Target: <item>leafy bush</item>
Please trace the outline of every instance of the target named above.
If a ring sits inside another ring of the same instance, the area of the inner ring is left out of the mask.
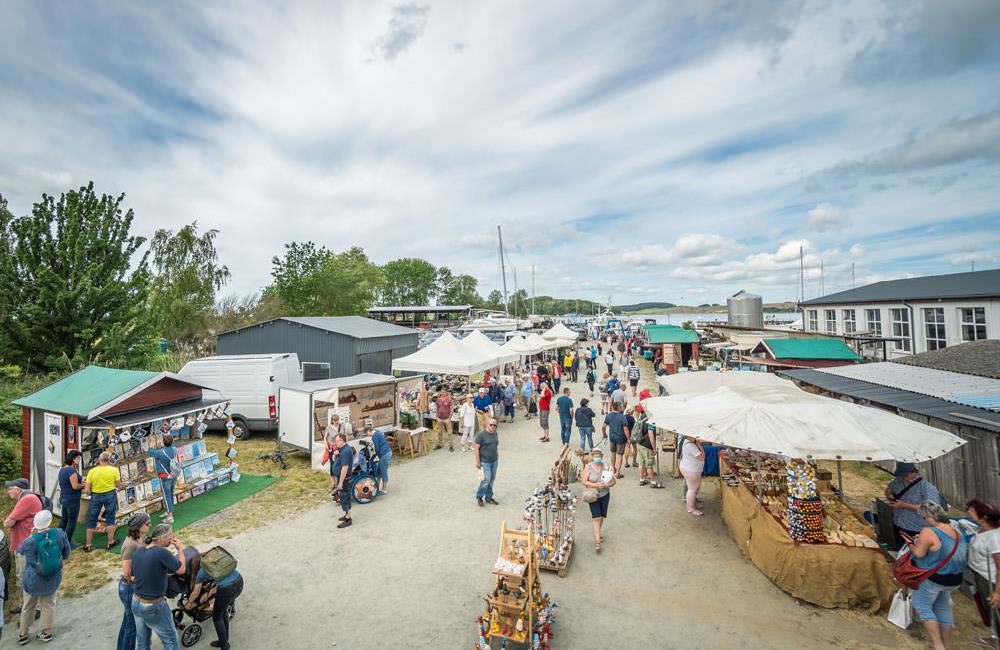
[[[21,442],[20,438],[5,437],[0,437],[0,480],[4,481],[13,479],[21,476]]]

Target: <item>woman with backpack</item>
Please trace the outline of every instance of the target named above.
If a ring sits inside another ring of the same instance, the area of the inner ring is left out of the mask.
[[[41,631],[36,635],[36,639],[46,642],[51,641],[55,606],[55,594],[61,582],[63,561],[69,557],[71,550],[69,541],[64,531],[59,528],[50,528],[53,514],[47,510],[41,510],[34,516],[32,533],[18,548],[17,553],[25,557],[25,567],[23,579],[23,601],[21,613],[18,645],[26,645],[31,639],[29,633],[37,607],[41,613]]]
[[[590,367],[587,371],[585,378],[586,383],[589,387],[590,395],[593,397],[596,380],[596,374],[594,368]]]
[[[228,552],[223,551],[231,564],[231,570],[223,576],[218,574],[212,575],[216,570],[212,561],[203,556],[200,566],[194,578],[194,586],[186,602],[193,604],[214,596],[212,612],[213,623],[219,640],[210,644],[223,650],[229,650],[229,633],[230,617],[227,610],[241,594],[244,587],[244,581],[236,566],[236,562]]]
[[[165,523],[173,523],[174,495],[174,488],[175,482],[179,477],[180,467],[177,461],[177,450],[172,446],[173,440],[172,435],[168,433],[163,436],[163,447],[159,449],[149,449],[147,453],[154,459],[156,472],[160,483],[166,515],[161,519]]]

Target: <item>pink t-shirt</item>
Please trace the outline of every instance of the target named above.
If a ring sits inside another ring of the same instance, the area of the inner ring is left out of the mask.
[[[40,500],[35,494],[24,492],[5,521],[5,525],[10,529],[11,550],[16,551],[21,544],[30,534],[33,527],[33,518],[42,508]]]

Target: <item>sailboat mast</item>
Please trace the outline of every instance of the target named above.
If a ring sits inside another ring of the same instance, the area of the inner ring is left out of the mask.
[[[532,314],[536,313],[535,310],[535,267],[533,264],[531,267],[531,289],[532,293],[531,302],[531,308]]]
[[[497,225],[498,236],[499,254],[501,266],[501,274],[502,278],[503,294],[505,310],[509,312],[508,290],[507,289],[505,263],[502,236],[501,226]]]

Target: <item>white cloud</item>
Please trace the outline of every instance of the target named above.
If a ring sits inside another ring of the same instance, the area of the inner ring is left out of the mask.
[[[848,228],[851,224],[851,218],[839,209],[824,201],[808,212],[809,222],[808,220],[809,229],[820,232],[831,231],[840,231]]]

